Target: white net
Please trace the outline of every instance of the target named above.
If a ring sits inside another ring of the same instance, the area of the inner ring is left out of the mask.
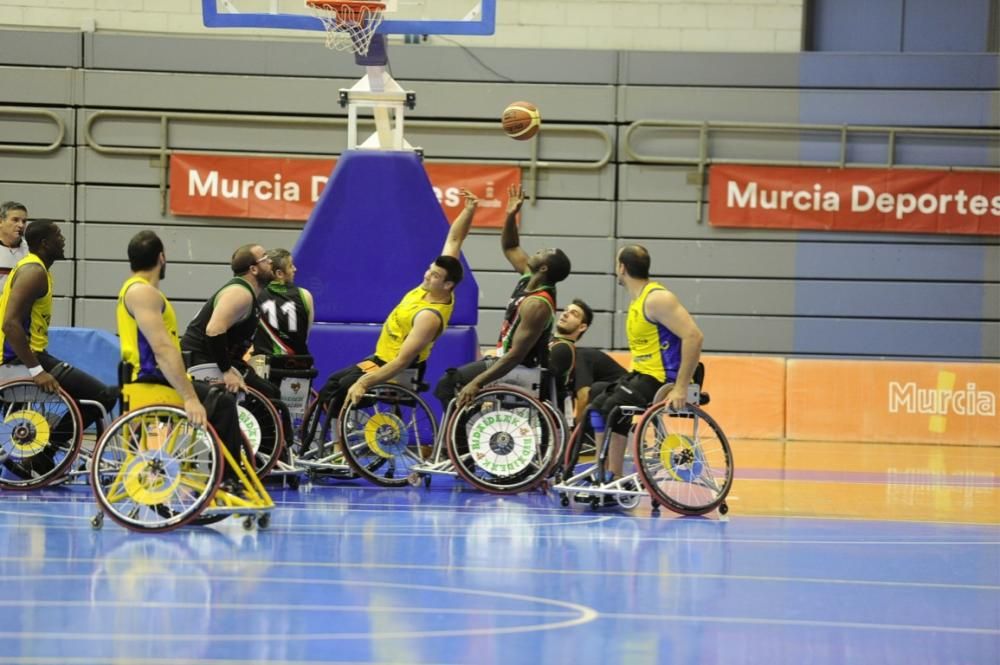
[[[366,55],[374,35],[383,18],[385,5],[377,2],[306,2],[323,24],[326,30],[326,45],[329,49],[341,51],[352,51],[361,55]]]

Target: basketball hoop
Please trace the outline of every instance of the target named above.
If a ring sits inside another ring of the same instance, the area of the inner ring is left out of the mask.
[[[351,51],[362,56],[366,55],[376,31],[383,19],[385,3],[365,0],[305,0],[305,4],[310,8],[323,23],[326,31],[326,46],[332,50]]]

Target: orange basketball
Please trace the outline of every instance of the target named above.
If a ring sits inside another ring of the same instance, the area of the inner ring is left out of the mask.
[[[532,102],[523,101],[512,102],[502,113],[502,127],[507,135],[517,140],[526,140],[531,138],[539,131],[541,119],[538,109]]]

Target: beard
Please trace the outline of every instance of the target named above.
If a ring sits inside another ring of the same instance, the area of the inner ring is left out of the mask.
[[[571,329],[561,324],[557,323],[556,328],[556,332],[561,335],[565,335],[572,334],[576,329]]]
[[[159,279],[162,280],[165,278],[166,268],[166,264],[164,263],[165,264],[161,264],[159,272]]]

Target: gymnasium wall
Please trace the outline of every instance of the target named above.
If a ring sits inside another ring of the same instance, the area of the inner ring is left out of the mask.
[[[432,159],[527,160],[529,147],[499,133],[450,129],[448,121],[491,121],[510,99],[530,99],[541,106],[547,128],[594,128],[613,140],[612,162],[595,171],[554,168],[540,170],[537,203],[524,206],[522,240],[528,250],[558,245],[572,256],[575,273],[559,291],[563,300],[583,295],[599,312],[586,343],[607,348],[625,347],[622,319],[628,298],[612,279],[614,250],[626,241],[640,241],[652,250],[654,274],[677,292],[706,332],[706,352],[902,358],[1000,359],[1000,245],[997,238],[719,229],[697,221],[694,168],[635,163],[624,153],[625,131],[634,120],[649,119],[920,125],[944,127],[997,127],[1000,123],[1000,76],[995,55],[714,54],[476,48],[466,51],[431,46],[392,45],[392,74],[417,94],[417,108],[408,117],[425,123],[406,133]],[[184,321],[228,274],[226,264],[233,247],[248,241],[291,248],[302,225],[298,223],[162,216],[157,159],[148,156],[102,155],[87,145],[84,134],[89,117],[101,109],[153,112],[152,116],[102,121],[91,127],[97,143],[122,148],[159,146],[162,113],[257,114],[272,120],[288,117],[343,118],[336,91],[353,83],[359,73],[350,56],[329,53],[317,43],[96,32],[0,30],[0,83],[6,106],[54,112],[68,128],[55,151],[25,153],[55,140],[55,124],[43,118],[0,114],[0,198],[24,201],[34,217],[64,221],[73,255],[56,267],[56,323],[113,329],[114,298],[127,269],[123,257],[126,240],[139,228],[153,227],[165,238],[170,265],[165,288]],[[168,146],[173,149],[335,156],[344,148],[344,130],[194,118],[169,122]],[[465,251],[481,285],[479,339],[492,342],[512,282],[495,231],[470,236]],[[765,159],[822,157],[835,147],[814,137],[736,136],[715,141],[713,149],[726,156]],[[938,140],[897,145],[899,162],[983,166],[1000,165],[997,143]],[[550,163],[597,161],[605,148],[598,137],[555,130],[542,133],[539,158]],[[642,131],[630,139],[639,153],[697,155],[693,140]],[[857,160],[880,163],[885,147],[865,141],[848,147]]]

